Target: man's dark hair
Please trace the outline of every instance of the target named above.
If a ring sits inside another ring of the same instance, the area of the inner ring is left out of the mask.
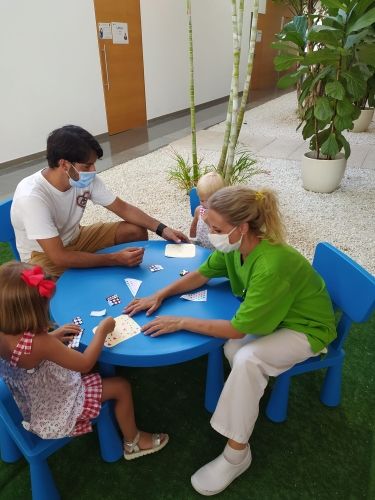
[[[101,158],[103,155],[103,151],[97,140],[87,131],[79,126],[71,125],[66,125],[50,133],[47,140],[47,161],[50,168],[58,167],[59,160],[63,159],[71,162],[72,163],[88,163],[93,152],[96,154],[97,158]]]

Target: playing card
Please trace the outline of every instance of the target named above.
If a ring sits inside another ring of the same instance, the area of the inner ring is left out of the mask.
[[[79,333],[73,337],[73,339],[68,343],[68,347],[72,348],[76,348],[79,347],[80,340],[82,335],[85,329],[81,328]]]
[[[187,294],[183,294],[185,295],[180,296],[180,298],[191,301],[207,301],[207,290],[203,290],[198,292]]]
[[[182,243],[180,244],[167,244],[165,248],[165,256],[169,257],[180,258],[191,258],[195,256],[195,252],[196,250],[195,245],[191,244]]]
[[[78,317],[73,318],[72,322],[76,325],[81,325],[83,322],[82,318],[80,316],[76,316]]]
[[[107,334],[104,344],[107,347],[113,347],[119,343],[129,339],[140,332],[141,328],[132,318],[127,315],[121,315],[115,318],[114,317],[116,324],[115,329],[111,333]],[[96,326],[93,330],[94,334],[97,328]]]
[[[147,268],[152,272],[154,272],[159,271],[164,269],[163,266],[156,264],[152,264],[154,265],[151,265]]]
[[[121,303],[120,297],[116,294],[114,294],[107,297],[106,298],[107,303],[111,306],[117,305]]]
[[[128,287],[130,291],[134,298],[137,293],[142,282],[143,281],[132,278],[125,278],[124,281],[125,283]]]
[[[90,312],[90,316],[96,316],[94,317],[104,316],[106,313],[106,309],[102,309],[104,310],[94,310]]]

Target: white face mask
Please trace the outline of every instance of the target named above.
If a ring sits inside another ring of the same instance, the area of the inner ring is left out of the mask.
[[[235,226],[228,234],[215,234],[209,233],[208,236],[209,240],[214,247],[218,250],[224,253],[228,253],[239,249],[242,242],[242,233],[240,238],[237,242],[233,243],[229,243],[229,237],[236,228]]]

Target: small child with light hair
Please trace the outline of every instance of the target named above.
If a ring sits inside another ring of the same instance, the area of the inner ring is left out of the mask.
[[[214,248],[208,238],[209,228],[205,222],[206,218],[207,202],[210,196],[225,186],[222,176],[216,172],[208,172],[200,178],[197,184],[197,191],[200,202],[200,205],[195,210],[194,217],[190,229],[190,238],[196,238],[196,243],[201,246],[213,250]]]

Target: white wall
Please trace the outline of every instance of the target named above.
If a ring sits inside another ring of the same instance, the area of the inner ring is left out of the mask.
[[[0,163],[44,150],[47,135],[53,129],[68,123],[79,124],[95,135],[107,132],[107,126],[97,41],[93,0],[0,0],[0,75]],[[147,118],[151,119],[189,107],[188,82],[187,19],[185,0],[141,0],[141,12],[144,59]],[[196,104],[207,102],[229,94],[232,62],[231,0],[192,0],[196,94]],[[249,11],[245,13],[244,47],[248,42]],[[240,66],[245,67],[245,58]]]
[[[93,0],[0,0],[0,17],[1,21],[0,42],[0,163],[44,150],[47,134],[55,128],[68,123],[78,124],[88,129],[94,134],[99,134],[107,131],[107,126],[96,37],[96,31]]]
[[[186,0],[141,0],[141,10],[147,114],[150,119],[189,107],[188,81],[189,82]],[[192,0],[192,8],[196,105],[219,98],[229,94],[232,68],[232,47],[231,4],[230,0]],[[249,13],[247,8],[245,17],[244,46],[248,43],[249,23]],[[245,68],[245,57],[240,67]]]

